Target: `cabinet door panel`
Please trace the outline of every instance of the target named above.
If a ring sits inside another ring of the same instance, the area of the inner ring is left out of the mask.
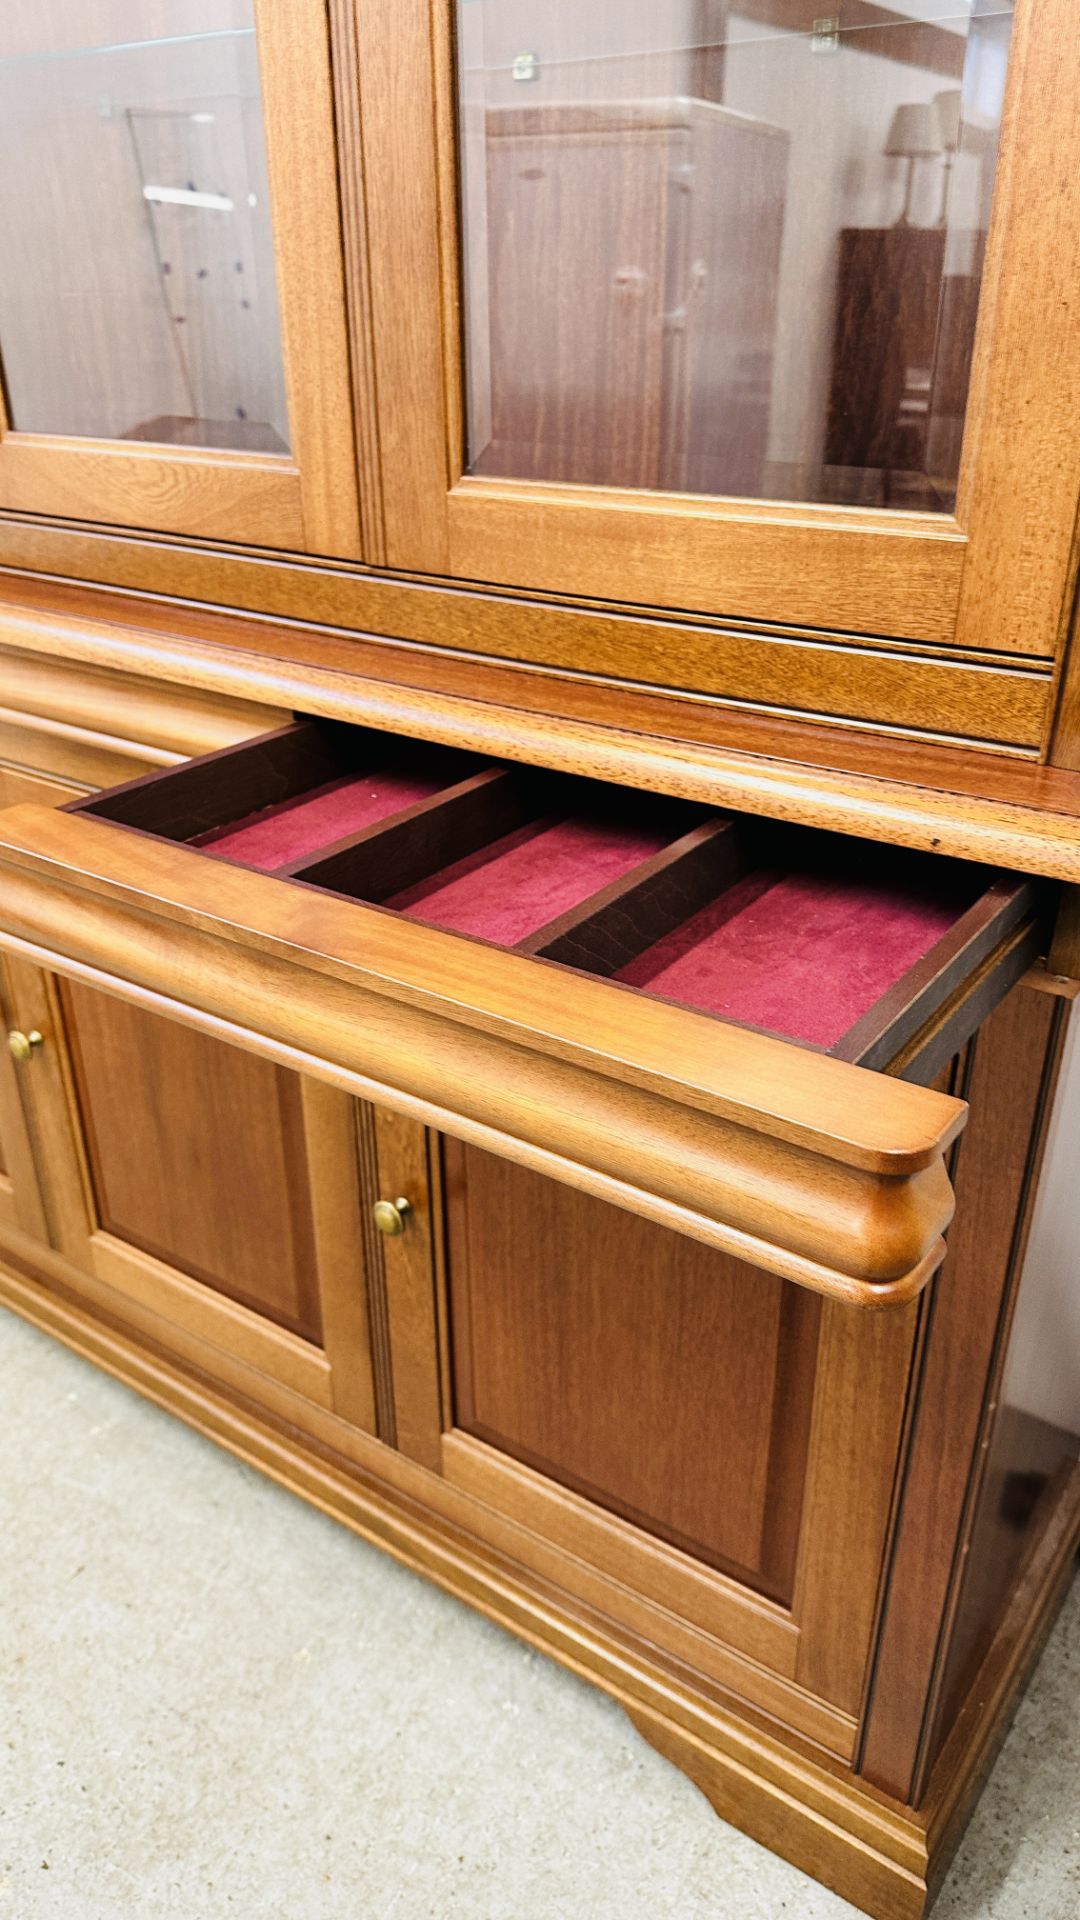
[[[372,1433],[376,1428],[356,1104],[349,1096],[231,1045],[77,983],[58,982],[22,961],[8,961],[17,1016],[44,1036],[21,1081],[49,1211],[50,1237],[72,1282],[91,1302],[204,1369],[302,1423],[306,1401]]]
[[[521,1529],[526,1564],[704,1669],[839,1753],[850,1753],[870,1645],[918,1307],[870,1316],[818,1299],[753,1267],[478,1148],[445,1139],[447,1370],[442,1470],[452,1482]]]
[[[6,507],[295,549],[355,556],[358,534],[326,20],[321,0],[302,0],[286,9],[262,0],[105,0],[90,11],[12,0],[0,29],[0,250],[8,266],[0,297],[5,419],[0,445],[0,501]],[[29,175],[44,185],[31,197],[20,185]]]
[[[321,1337],[316,1255],[298,1078],[285,1070],[71,982],[61,990],[100,1229],[157,1258],[317,1344]]]
[[[817,1343],[819,1302],[781,1281],[492,1155],[448,1143],[446,1161],[450,1227],[450,1292],[457,1426],[709,1563],[738,1572],[777,1597],[790,1598]]]
[[[1068,578],[1080,463],[1063,396],[1080,352],[1065,301],[1080,242],[1080,188],[1055,170],[1055,153],[1074,137],[1071,76],[1080,53],[1080,21],[1071,0],[1018,0],[972,10],[855,6],[834,18],[776,0],[694,7],[555,0],[539,16],[519,0],[371,0],[357,16],[370,256],[381,435],[387,561],[540,591],[1039,655],[1054,653]],[[441,283],[423,264],[442,246]],[[435,66],[428,53],[429,15],[438,28]]]

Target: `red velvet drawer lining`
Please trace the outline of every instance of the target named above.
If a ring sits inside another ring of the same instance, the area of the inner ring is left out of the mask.
[[[954,923],[964,903],[889,880],[758,869],[749,873],[621,969],[615,978],[661,996],[825,1047],[832,1046]],[[512,947],[658,852],[668,838],[661,828],[603,818],[531,821],[387,899],[382,903],[410,918]],[[202,836],[194,843],[256,869],[273,870],[387,818],[438,791],[446,779],[417,770],[389,768],[345,776]]]
[[[573,820],[531,822],[383,902],[408,917],[447,929],[477,935],[502,946],[513,946],[631,869],[664,846],[667,836],[661,829],[619,825],[611,820]]]
[[[849,1028],[950,929],[967,902],[859,877],[758,871],[749,875],[624,967],[615,977],[656,994],[826,1047],[835,1045]]]
[[[1004,990],[1040,950],[1043,902],[1034,884],[972,865],[886,847],[875,849],[841,835],[710,810],[689,802],[341,723],[301,718],[290,726],[79,802],[76,810],[272,874],[283,884],[321,890],[561,966],[568,991],[573,970],[881,1067],[924,1032],[929,1036],[916,1064],[935,1073],[956,1024],[932,1027],[931,1018],[998,953]],[[629,992],[621,998],[630,1025],[642,1011]]]
[[[392,815],[437,791],[446,781],[445,776],[391,768],[344,776],[299,797],[262,809],[241,820],[198,837],[192,843],[254,869],[271,870],[331,844],[338,839]]]

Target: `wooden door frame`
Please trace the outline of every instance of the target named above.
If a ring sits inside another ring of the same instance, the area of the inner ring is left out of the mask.
[[[30,1134],[20,1088],[19,1071],[7,1045],[7,1032],[17,1026],[18,1014],[5,958],[0,957],[0,1017],[4,1030],[0,1037],[0,1134],[6,1165],[0,1172],[0,1227],[10,1227],[41,1241],[48,1241],[46,1216]],[[36,1064],[36,1057],[23,1064],[28,1069]]]
[[[361,557],[348,335],[337,183],[337,160],[326,0],[253,0],[273,214],[273,237],[291,447],[289,455],[259,454],[22,432],[9,425],[0,393],[0,507],[76,520],[90,520],[166,534],[202,536],[237,544],[347,558]]]
[[[1052,657],[1059,646],[1075,566],[1074,531],[1080,487],[1080,437],[1069,401],[1080,379],[1080,342],[1068,298],[1080,255],[1080,170],[1060,158],[1075,151],[1072,79],[1080,69],[1080,14],[1070,0],[1017,0],[1009,78],[955,516],[615,491],[603,488],[475,478],[464,474],[452,0],[367,0],[353,9],[348,51],[359,99],[355,136],[343,150],[343,166],[364,165],[364,213],[347,225],[347,243],[363,282],[373,345],[365,407],[381,458],[381,560],[389,566],[556,593],[875,634],[1031,657]]]

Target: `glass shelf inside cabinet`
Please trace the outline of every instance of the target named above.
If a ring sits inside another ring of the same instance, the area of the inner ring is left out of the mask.
[[[1012,0],[707,0],[457,0],[469,470],[481,476],[947,513],[954,505],[1012,23]]]
[[[100,0],[90,9],[56,0],[5,0],[0,17],[0,350],[11,427],[33,433],[284,454],[289,445],[257,53],[252,0]]]

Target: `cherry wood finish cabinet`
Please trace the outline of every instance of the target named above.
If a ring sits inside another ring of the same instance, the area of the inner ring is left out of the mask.
[[[1080,18],[1067,0],[1022,0],[943,18],[850,0],[837,19],[789,0],[555,0],[539,16],[521,0],[186,0],[182,22],[149,0],[77,43],[59,9],[11,7],[0,32],[1,139],[53,189],[45,212],[0,183],[0,1002],[0,1298],[599,1686],[732,1819],[882,1920],[925,1912],[1068,1577],[1080,1528],[1080,1429],[1062,1272],[1025,1254],[1080,960],[1080,684],[1071,647],[1080,479],[1074,286],[1080,263],[1074,112]]]

